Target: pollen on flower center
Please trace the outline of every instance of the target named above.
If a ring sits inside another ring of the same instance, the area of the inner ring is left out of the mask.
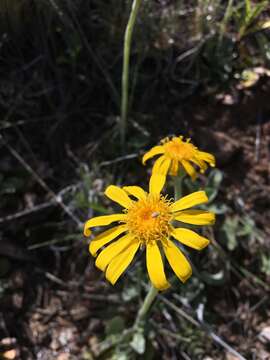
[[[173,139],[164,144],[165,151],[165,155],[172,159],[177,160],[190,159],[194,154],[194,150],[197,150],[196,149],[191,143],[182,141],[182,139],[180,138],[173,138]]]
[[[135,236],[136,239],[142,243],[148,243],[154,241],[162,240],[168,237],[171,228],[170,223],[172,216],[170,210],[170,202],[163,197],[158,195],[149,194],[146,199],[135,202],[127,211],[127,219],[125,220],[129,233]]]

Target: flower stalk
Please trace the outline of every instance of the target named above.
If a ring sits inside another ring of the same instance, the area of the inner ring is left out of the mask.
[[[136,319],[134,323],[134,329],[138,328],[144,319],[152,304],[158,294],[158,290],[152,285],[151,286],[137,315]]]
[[[124,148],[126,139],[127,123],[127,119],[129,103],[129,78],[130,58],[130,54],[132,38],[134,27],[139,9],[142,0],[133,0],[132,6],[128,22],[126,27],[124,39],[123,58],[122,84],[121,106],[120,129],[120,134],[122,147]]]
[[[178,176],[173,177],[174,191],[174,200],[176,201],[182,197],[183,195],[183,180],[185,176],[185,173],[180,171],[178,175]]]

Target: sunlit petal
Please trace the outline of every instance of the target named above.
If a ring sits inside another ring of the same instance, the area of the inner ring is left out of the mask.
[[[166,181],[166,176],[158,174],[152,174],[151,178],[150,179],[149,186],[149,190],[150,194],[160,194],[160,193],[163,188]]]
[[[170,285],[166,278],[165,272],[164,271],[164,267],[160,251],[156,242],[154,242],[150,244],[147,244],[146,249],[146,261],[148,273],[151,281],[154,287],[159,290],[163,290],[167,289]]]
[[[128,248],[115,257],[108,266],[105,275],[107,279],[108,280],[114,285],[118,279],[126,269],[129,265],[133,259],[140,245],[139,241],[131,244]]]
[[[173,176],[177,176],[178,174],[179,166],[179,162],[176,160],[172,160],[171,166],[170,169],[170,174]]]
[[[190,161],[197,165],[200,169],[200,172],[203,173],[204,173],[207,168],[207,166],[206,162],[199,158],[199,157],[195,157],[190,160]]]
[[[122,225],[119,226],[115,227],[114,227],[105,231],[97,236],[92,240],[91,241],[89,245],[89,250],[92,256],[96,256],[97,255],[97,251],[105,245],[116,238],[121,234],[127,230],[126,226]]]
[[[109,225],[114,222],[118,221],[122,221],[126,219],[126,214],[113,214],[111,215],[106,215],[102,216],[94,217],[90,219],[85,223],[84,230],[84,234],[85,236],[89,236],[91,235],[91,231],[90,228],[98,226],[104,226]]]
[[[161,156],[160,158],[155,161],[152,171],[152,174],[159,174],[164,175],[166,176],[169,170],[171,163],[171,159],[164,157],[166,156]]]
[[[124,190],[119,187],[113,185],[109,185],[111,186],[108,186],[105,192],[105,195],[109,198],[115,202],[119,204],[125,208],[129,208],[132,204],[132,201]]]
[[[215,157],[211,154],[207,152],[199,151],[198,153],[198,157],[202,160],[207,162],[213,167],[215,166],[216,162]]]
[[[190,161],[182,160],[181,162],[185,170],[189,176],[190,176],[193,181],[196,179],[197,175],[196,171],[193,166],[188,162]]]
[[[206,191],[198,191],[196,192],[195,192],[183,197],[175,202],[171,205],[171,209],[174,213],[175,212],[193,207],[194,206],[206,203],[208,200],[208,198],[205,192]]]
[[[190,224],[197,225],[213,225],[215,221],[215,216],[216,215],[211,212],[200,210],[185,210],[178,213],[174,218],[175,220]]]
[[[113,258],[119,254],[125,249],[129,247],[134,240],[133,239],[129,234],[127,234],[113,243],[106,247],[98,256],[96,260],[95,264],[100,270],[104,271],[108,265],[113,259]]]
[[[176,228],[172,231],[171,235],[177,240],[185,245],[197,250],[201,250],[206,247],[209,243],[209,240],[206,238],[201,236],[195,232],[189,229],[183,228]]]
[[[137,186],[124,186],[123,189],[124,190],[129,194],[133,196],[139,200],[147,198],[146,197],[146,193],[141,187]]]
[[[179,279],[183,282],[185,282],[192,274],[192,269],[189,263],[186,258],[183,254],[179,249],[172,241],[168,240],[167,244],[163,246],[164,252],[167,259],[171,267]]]
[[[144,165],[146,161],[154,156],[159,154],[163,154],[164,153],[164,149],[163,146],[157,145],[159,146],[156,146],[151,149],[147,152],[145,153],[142,160],[142,161]]]

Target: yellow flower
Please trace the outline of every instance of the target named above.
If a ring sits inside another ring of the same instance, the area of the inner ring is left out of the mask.
[[[205,203],[209,200],[204,191],[197,191],[174,202],[159,194],[165,182],[165,177],[161,175],[153,175],[150,180],[149,193],[145,192],[140,186],[127,186],[122,188],[111,185],[105,191],[106,196],[123,207],[122,213],[95,217],[88,220],[85,225],[84,232],[85,236],[90,236],[92,227],[109,225],[114,222],[119,223],[95,237],[90,243],[89,250],[92,255],[97,257],[95,264],[100,270],[104,271],[107,278],[113,285],[130,264],[139,248],[146,248],[146,263],[149,276],[152,283],[158,290],[164,290],[170,286],[164,271],[163,252],[172,269],[183,283],[192,275],[191,266],[181,251],[170,238],[173,238],[183,244],[198,250],[202,249],[209,244],[209,240],[186,228],[174,227],[174,222],[179,222],[197,225],[208,225],[214,223],[215,217],[213,213],[198,209],[188,210],[193,206]]]
[[[197,175],[196,171],[191,163],[192,163],[200,168],[200,172],[203,173],[207,168],[207,163],[214,168],[215,164],[215,158],[212,154],[205,152],[201,151],[190,142],[190,139],[184,140],[182,136],[177,137],[166,138],[161,141],[161,145],[155,146],[152,148],[144,155],[142,160],[143,164],[149,159],[156,155],[161,155],[155,162],[154,167],[153,165],[152,173],[162,174],[166,176],[168,173],[173,176],[177,176],[180,168],[182,166],[188,175],[193,179],[194,181]]]

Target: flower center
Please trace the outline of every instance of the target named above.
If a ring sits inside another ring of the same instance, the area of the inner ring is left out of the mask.
[[[170,201],[166,200],[163,196],[157,195],[149,194],[146,199],[135,202],[127,211],[127,220],[125,220],[129,233],[135,237],[139,241],[144,244],[153,241],[163,240],[169,236],[170,230],[170,221],[172,217],[170,210]]]
[[[169,157],[171,159],[180,161],[184,159],[185,159],[189,160],[194,154],[194,150],[196,150],[195,146],[188,142],[184,142],[180,137],[178,138],[175,137],[164,144],[165,152],[165,156]]]

